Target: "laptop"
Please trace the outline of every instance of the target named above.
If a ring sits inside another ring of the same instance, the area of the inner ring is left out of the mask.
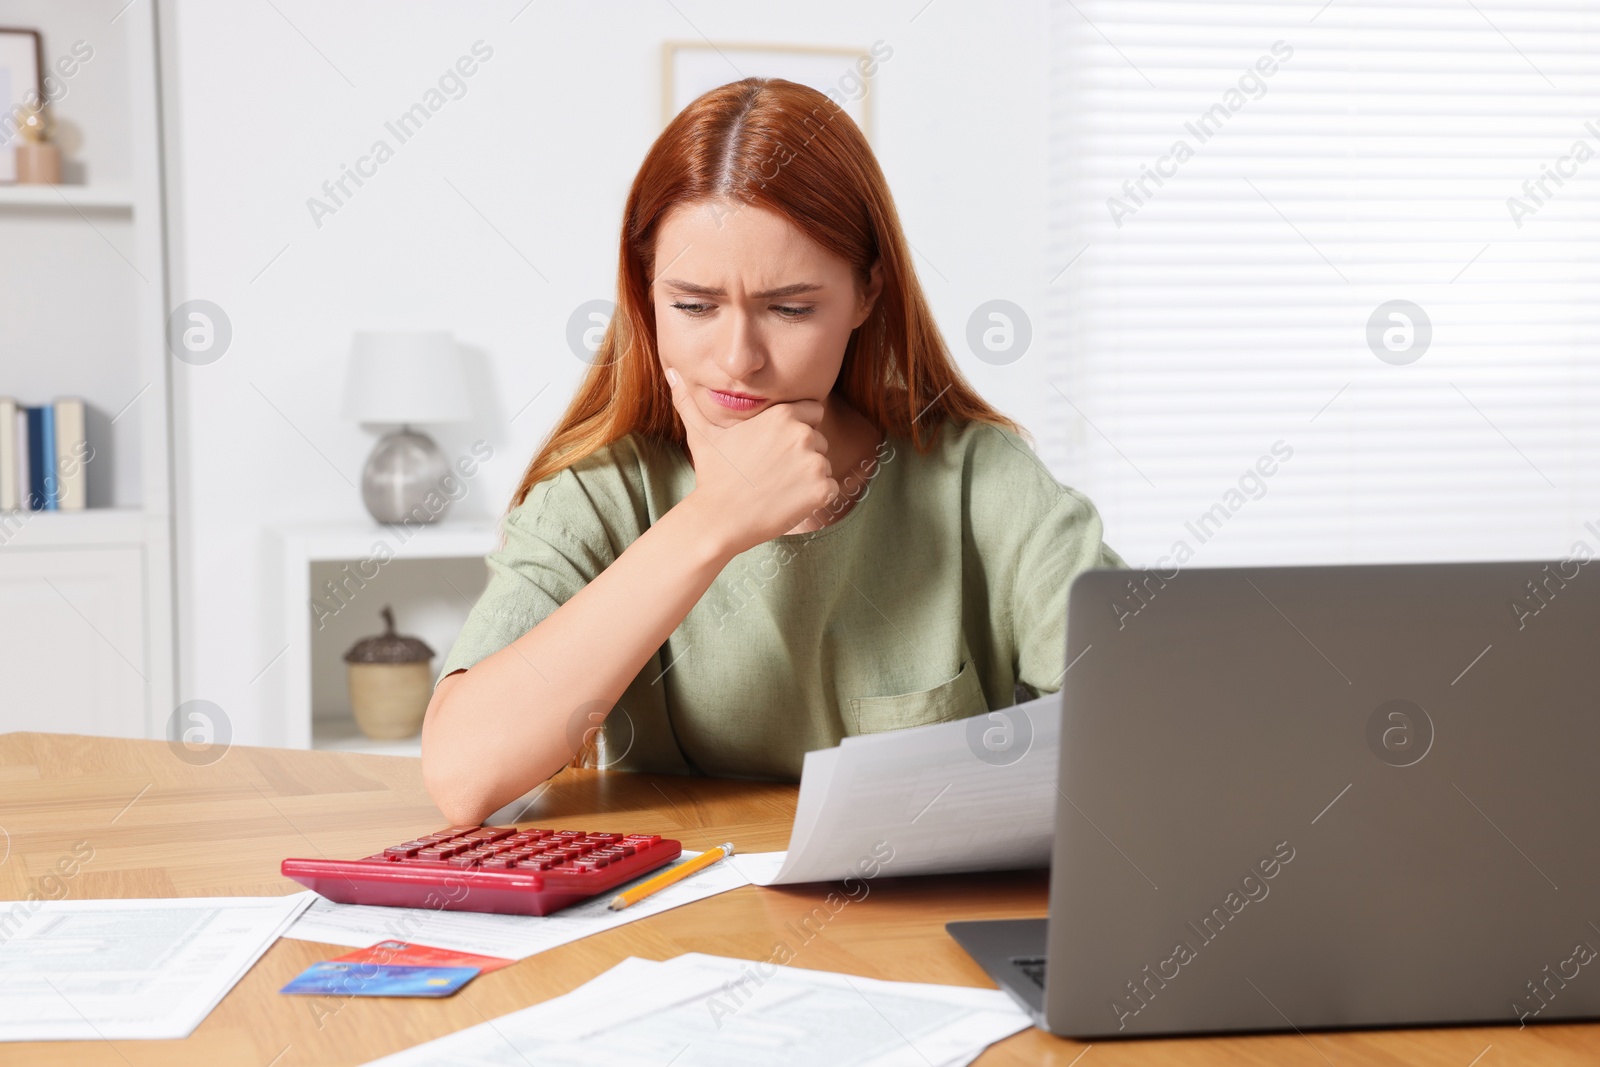
[[[1600,566],[1582,555],[1563,561],[1380,565],[1083,572],[1069,595],[1058,791],[1048,918],[948,923],[949,932],[1047,1031],[1076,1038],[1492,1023],[1529,1024],[1600,1016]]]

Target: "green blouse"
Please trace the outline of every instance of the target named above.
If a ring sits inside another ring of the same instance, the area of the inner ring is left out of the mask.
[[[624,769],[797,780],[806,751],[836,746],[842,737],[962,718],[1015,703],[1018,686],[1035,695],[1058,690],[1064,671],[1065,609],[1069,582],[1084,569],[1127,565],[1102,539],[1102,520],[1087,497],[1058,483],[1021,438],[990,424],[945,425],[930,453],[918,453],[908,439],[887,438],[863,497],[839,521],[814,532],[783,535],[735,556],[665,643],[644,666],[606,719],[607,756]],[[694,471],[682,451],[634,434],[540,482],[503,521],[503,546],[486,557],[491,578],[444,663],[440,677],[473,664],[512,643],[584,586],[694,487]]]

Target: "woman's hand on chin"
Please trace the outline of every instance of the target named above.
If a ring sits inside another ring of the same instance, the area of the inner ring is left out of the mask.
[[[789,531],[810,515],[825,508],[842,491],[831,473],[827,440],[819,430],[824,414],[823,402],[812,400],[775,403],[730,427],[718,427],[702,414],[689,387],[672,367],[665,371],[672,391],[672,400],[685,426],[688,445],[696,476],[696,487],[690,495],[720,541],[735,555]]]

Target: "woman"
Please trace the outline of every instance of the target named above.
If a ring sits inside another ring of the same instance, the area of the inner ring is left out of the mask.
[[[1017,685],[1032,693],[1055,691],[1063,672],[1065,600],[1070,579],[1085,568],[1126,565],[1102,540],[1101,520],[1087,498],[1055,482],[1009,421],[975,394],[951,361],[918,285],[886,182],[858,127],[822,93],[784,80],[751,78],[706,93],[673,119],[650,150],[629,192],[621,244],[618,308],[578,395],[528,468],[504,522],[504,546],[489,556],[490,581],[444,665],[422,731],[426,788],[453,824],[474,824],[562,768],[602,721],[610,761],[641,770],[797,779],[805,751],[836,745],[842,737],[958,718],[1013,704]]]

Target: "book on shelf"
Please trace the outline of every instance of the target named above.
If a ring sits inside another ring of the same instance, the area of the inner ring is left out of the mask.
[[[84,510],[87,505],[87,463],[93,455],[87,445],[85,404],[78,398],[59,398],[53,404],[33,407],[21,405],[14,398],[0,397],[0,511],[27,510]]]
[[[27,506],[30,511],[52,510],[50,495],[47,485],[47,475],[52,464],[54,447],[53,434],[53,419],[48,435],[46,431],[46,407],[29,407],[27,411],[29,472]],[[48,450],[46,445],[47,437],[49,442]]]
[[[18,407],[14,399],[9,397],[0,397],[0,512],[8,512],[20,509],[22,502],[19,490],[18,463],[15,454],[17,443],[17,417]]]
[[[54,406],[55,426],[55,497],[60,510],[83,510],[86,505],[86,435],[84,402],[76,398],[63,398],[56,401]]]

